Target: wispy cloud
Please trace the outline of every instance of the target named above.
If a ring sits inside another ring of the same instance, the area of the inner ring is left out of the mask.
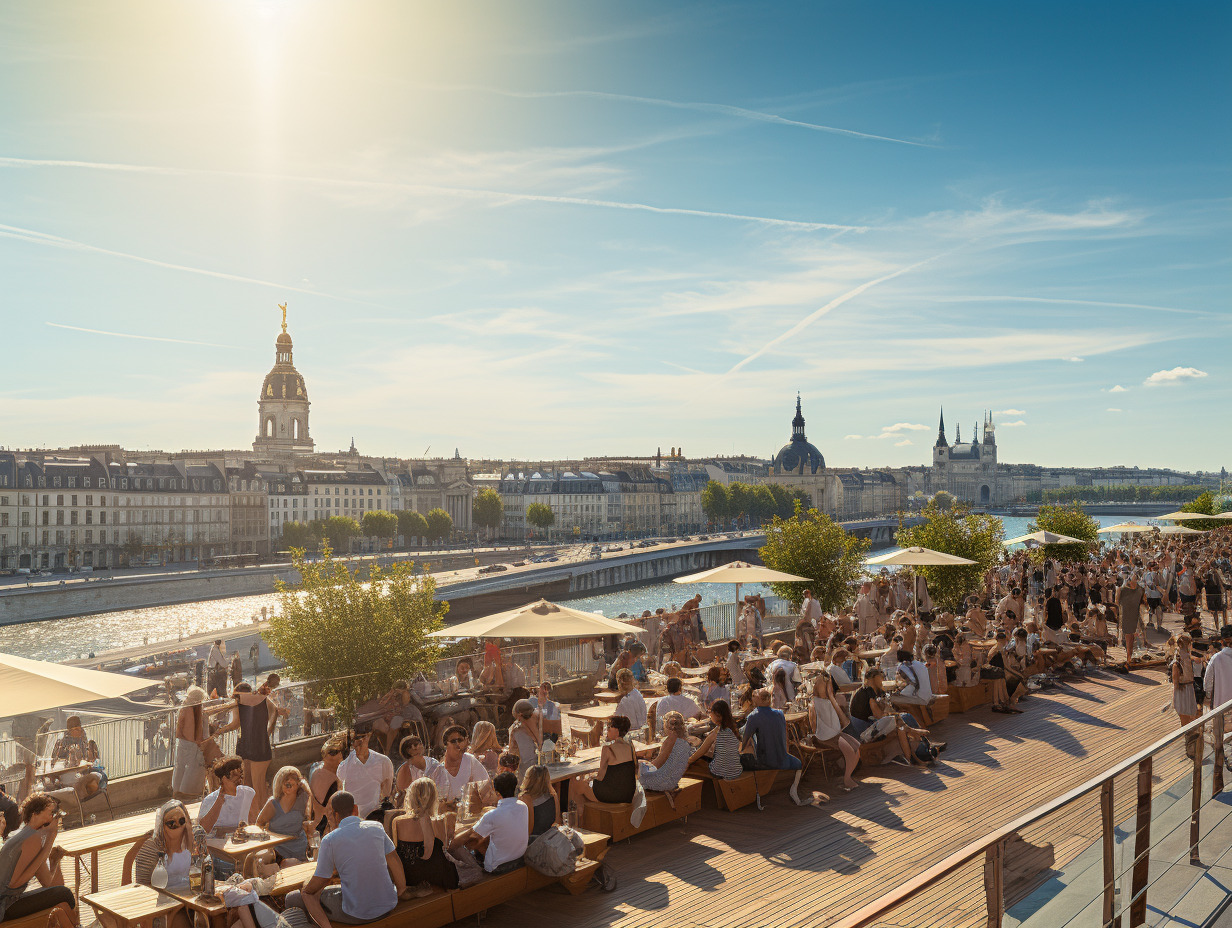
[[[1066,357],[1063,357],[1060,359],[1072,363],[1080,363],[1084,362],[1084,358],[1080,356],[1070,356]]]
[[[1000,423],[1000,427],[1021,427],[1027,424],[1024,420],[1019,419]]]
[[[995,410],[996,415],[1020,416],[1025,415],[1025,411],[1018,409],[1005,409],[1001,410]]]
[[[1107,390],[1107,392],[1112,393],[1120,393],[1129,392],[1127,388],[1121,385],[1117,384]]]
[[[1115,407],[1109,407],[1105,410],[1108,412],[1115,413],[1119,413],[1123,412],[1123,409]]]
[[[895,443],[895,447],[900,447],[913,445],[912,440],[905,438],[896,442]]]
[[[882,427],[881,431],[884,433],[899,433],[905,431],[927,431],[930,427],[925,425],[916,423],[899,422],[892,425]]]
[[[45,325],[56,328],[97,335],[138,340],[160,342],[241,350],[237,346],[168,337],[153,336],[102,330],[52,322],[45,322]]]
[[[1208,376],[1207,372],[1193,367],[1178,367],[1167,370],[1157,371],[1145,379],[1144,386],[1176,385],[1186,380],[1202,379]]]
[[[990,303],[1001,302],[1084,306],[1137,309],[1201,316],[1210,315],[1204,311],[1150,304],[1067,298],[1054,298],[998,295],[994,296],[977,296],[962,295],[947,298],[953,302],[967,302]]]
[[[844,440],[860,440],[864,437],[859,434],[848,434],[844,436]]]
[[[434,86],[434,90],[476,92],[520,99],[583,98],[597,99],[695,111],[796,128],[869,140],[887,142],[917,147],[934,148],[939,146],[925,142],[863,132],[850,129],[792,119],[778,115],[728,104],[693,101],[683,101],[591,90],[521,91],[469,85]]]

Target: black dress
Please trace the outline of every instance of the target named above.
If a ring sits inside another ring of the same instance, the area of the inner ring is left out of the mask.
[[[269,719],[268,712],[268,700],[264,699],[260,703],[250,706],[239,702],[237,708],[240,725],[240,736],[236,745],[236,755],[242,759],[252,762],[268,762],[273,758],[268,728]]]
[[[627,803],[632,801],[636,786],[636,774],[635,761],[631,759],[626,762],[608,765],[604,778],[593,782],[592,790],[597,801],[608,803]]]
[[[459,879],[456,865],[445,856],[443,845],[439,840],[434,841],[432,855],[425,860],[423,857],[424,841],[397,841],[396,851],[402,862],[407,886],[412,887],[424,882],[448,890],[458,889]]]

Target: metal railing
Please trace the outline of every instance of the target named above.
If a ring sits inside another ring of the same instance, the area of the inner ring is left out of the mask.
[[[702,622],[711,641],[735,638],[742,604],[733,603],[719,603],[701,606],[699,610]],[[778,626],[770,628],[770,619],[789,615],[791,610],[790,603],[776,596],[765,597],[767,615],[763,620],[763,631],[780,630]],[[795,617],[790,626],[794,628]]]
[[[1153,849],[1162,855],[1162,842],[1188,825],[1188,856],[1176,863],[1201,864],[1202,814],[1214,804],[1223,813],[1218,797],[1224,791],[1225,745],[1225,712],[1232,710],[1232,699],[1085,783],[968,844],[837,922],[835,928],[932,923],[920,911],[903,911],[911,905],[933,905],[929,897],[978,897],[979,892],[941,882],[952,876],[965,883],[983,877],[983,912],[947,913],[946,924],[981,924],[994,928],[1008,924],[1095,925],[1105,928],[1135,928],[1147,922],[1149,888],[1161,881],[1160,869],[1176,866],[1151,857]],[[1074,830],[1099,821],[1089,838],[1087,869],[1095,871],[1097,857],[1102,873],[1090,879],[1057,880],[1049,864],[1040,868],[1040,878],[1053,877],[1058,886],[1043,892],[1055,895],[1068,894],[1060,908],[1041,921],[1030,907],[1022,922],[1007,910],[1005,891],[1007,848],[1021,848],[1027,831],[1039,825],[1042,835]],[[1185,744],[1193,745],[1192,769],[1168,790],[1154,792],[1155,762],[1162,751]],[[1113,784],[1121,774],[1133,780],[1128,802],[1116,803],[1121,793]],[[1189,815],[1181,819],[1178,805],[1189,792]],[[1172,811],[1171,821],[1160,812]],[[1162,904],[1165,912],[1174,899]]]

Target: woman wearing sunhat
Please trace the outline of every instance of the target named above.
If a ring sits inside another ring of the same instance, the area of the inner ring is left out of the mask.
[[[177,799],[192,801],[200,797],[205,783],[206,771],[203,747],[209,736],[203,706],[206,696],[205,692],[200,686],[190,686],[177,716],[175,760],[172,779],[173,796]]]

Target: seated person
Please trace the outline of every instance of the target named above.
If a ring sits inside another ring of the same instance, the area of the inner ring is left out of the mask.
[[[74,766],[81,763],[90,764],[84,772],[62,774],[48,778],[50,791],[59,792],[60,788],[73,790],[78,802],[83,802],[107,786],[107,776],[96,743],[85,734],[79,715],[66,718],[66,733],[56,742],[51,755],[55,761]]]
[[[765,686],[767,682],[765,675],[758,666],[750,666],[747,671],[748,683],[737,693],[737,709],[742,715],[752,711],[754,707],[752,696],[755,691]]]
[[[478,687],[473,671],[473,664],[470,658],[464,657],[457,662],[454,675],[450,680],[450,689],[454,692],[474,690]]]
[[[490,776],[495,774],[502,749],[495,726],[492,722],[485,720],[476,721],[470,744],[470,753],[479,759]]]
[[[593,780],[587,780],[583,774],[575,777],[570,786],[570,799],[576,802],[580,820],[585,801],[612,803],[631,803],[636,787],[638,769],[633,748],[626,738],[631,729],[629,718],[614,714],[610,719],[601,751],[598,776]]]
[[[643,789],[667,792],[669,804],[674,808],[674,799],[670,793],[678,788],[680,779],[687,769],[693,749],[687,739],[687,725],[684,716],[678,711],[667,711],[661,716],[662,738],[658,755],[651,762],[639,761],[639,774]]]
[[[696,762],[706,760],[711,775],[720,779],[737,779],[744,773],[740,755],[740,741],[729,703],[723,700],[716,700],[709,710],[709,716],[714,727],[696,750],[692,754],[689,760],[690,765]]]
[[[829,675],[824,673],[817,676],[810,711],[810,724],[814,740],[822,746],[839,750],[843,757],[845,766],[843,784],[846,789],[853,789],[858,785],[851,777],[860,760],[860,745],[859,740],[844,731],[849,721],[847,714],[835,691]]]
[[[1008,636],[1004,629],[997,629],[994,642],[987,650],[977,649],[977,661],[983,654],[984,660],[980,669],[980,679],[989,684],[992,711],[1004,713],[1022,714],[1016,707],[1017,697],[1023,689],[1023,684],[1011,677],[1007,672],[1004,652],[1008,645]]]
[[[512,773],[516,776],[518,772],[523,766],[523,762],[519,754],[509,751],[505,751],[499,757],[497,770],[495,776],[504,773]]]
[[[22,823],[20,807],[5,791],[2,785],[0,785],[0,839],[20,829]]]
[[[743,769],[750,770],[768,769],[797,771],[788,794],[797,805],[804,805],[797,791],[803,771],[801,759],[788,752],[786,721],[783,712],[771,707],[771,692],[763,688],[753,693],[754,709],[745,720],[741,760]],[[781,667],[778,674],[785,673]]]
[[[645,647],[635,640],[629,648],[634,657],[633,661],[629,668],[633,674],[636,681],[640,683],[644,683],[648,682],[648,676],[644,664],[643,658],[645,654]]]
[[[856,663],[846,648],[838,647],[834,651],[825,669],[836,687],[847,687],[854,685],[853,675],[857,673]]]
[[[513,721],[508,732],[508,743],[510,750],[521,758],[521,766],[515,772],[521,777],[529,767],[535,764],[543,743],[543,736],[538,726],[538,719],[535,707],[528,699],[521,699],[516,702],[513,708]]]
[[[430,775],[436,784],[439,798],[447,803],[455,803],[462,799],[468,784],[473,782],[483,784],[489,780],[489,773],[481,761],[467,750],[469,740],[465,728],[459,725],[451,725],[444,732],[445,751],[439,766],[435,767]]]
[[[450,890],[458,888],[459,880],[456,864],[443,853],[447,838],[447,822],[444,816],[436,816],[437,794],[435,783],[429,778],[421,777],[410,785],[402,805],[403,813],[393,820],[391,828],[396,845],[396,852],[402,864],[406,887],[414,887],[424,884]]]
[[[502,661],[499,647],[496,642],[489,640],[485,644],[484,667],[480,675],[480,683],[485,686],[503,691],[508,688],[504,673],[504,666]]]
[[[497,875],[510,872],[524,865],[524,857],[531,829],[529,808],[516,797],[518,786],[517,777],[512,773],[501,773],[492,781],[499,798],[496,808],[486,811],[474,826],[459,833],[451,844],[452,850],[466,846],[488,874]]]
[[[21,805],[22,826],[8,835],[0,849],[0,922],[46,912],[45,922],[58,928],[71,928],[79,924],[74,893],[65,886],[60,864],[63,852],[54,846],[63,818],[59,802],[55,797],[36,791],[27,796]],[[27,889],[30,880],[36,877],[41,885],[36,889]]]
[[[417,735],[411,734],[403,738],[399,745],[399,753],[403,761],[396,772],[395,781],[395,791],[400,803],[404,802],[406,792],[413,781],[425,777],[431,777],[433,770],[440,765],[438,761],[427,755],[421,739]]]
[[[615,709],[615,714],[626,718],[634,730],[643,728],[647,723],[648,711],[645,700],[641,692],[636,687],[632,672],[627,667],[618,672],[616,677],[617,687],[620,697]]]
[[[307,829],[311,827],[309,803],[310,791],[307,783],[302,777],[297,767],[287,765],[278,770],[273,780],[270,797],[257,816],[256,825],[277,834],[293,836],[291,840],[275,846],[272,850],[258,852],[258,860],[266,869],[257,871],[258,876],[268,876],[280,869],[308,860]]]
[[[803,683],[798,666],[793,659],[794,653],[791,647],[783,646],[776,649],[777,658],[768,665],[766,672],[768,677],[773,680],[777,670],[782,669],[785,673],[786,686],[785,691],[788,703],[795,698],[796,689]]]
[[[562,724],[561,713],[559,704],[551,699],[552,685],[549,681],[543,680],[537,688],[536,694],[528,699],[537,712],[541,731],[544,737],[554,740],[558,740],[562,734]]]
[[[331,796],[327,814],[333,827],[321,840],[314,873],[302,889],[288,893],[285,898],[285,909],[302,908],[320,927],[335,922],[345,924],[361,924],[384,917],[394,909],[406,888],[404,869],[393,842],[378,822],[361,820],[354,797],[344,790]],[[328,885],[336,873],[341,885]]]
[[[252,804],[256,794],[252,787],[242,785],[243,763],[239,757],[225,756],[215,762],[212,769],[219,783],[219,788],[206,795],[200,805],[198,813],[200,826],[207,832],[231,832],[240,824],[251,824],[253,820]],[[235,864],[233,859],[217,854],[212,854],[214,871],[220,879],[226,879],[234,872]]]
[[[931,691],[936,695],[946,694],[948,689],[947,667],[937,645],[929,644],[924,647],[924,664],[927,669]]]
[[[133,880],[138,885],[151,886],[152,873],[161,859],[167,874],[167,887],[187,886],[190,881],[189,871],[193,855],[206,838],[204,829],[194,824],[186,805],[178,800],[169,800],[156,811],[153,830],[137,854],[133,864]],[[174,928],[189,928],[191,921],[182,910],[173,917],[171,924]],[[107,919],[101,918],[103,924],[108,925]]]
[[[626,649],[619,652],[609,671],[607,686],[608,690],[615,691],[618,689],[618,677],[621,671],[627,669],[631,669],[635,659],[631,651]]]
[[[896,678],[901,684],[894,698],[903,702],[921,705],[929,705],[933,700],[930,672],[923,661],[913,660],[911,651],[905,649],[897,651],[898,665],[896,671]]]
[[[771,697],[771,706],[780,711],[785,710],[791,702],[791,697],[787,696],[791,686],[787,677],[787,671],[782,667],[778,667],[773,672],[770,689]],[[756,712],[756,693],[754,693],[753,705]]]
[[[422,723],[422,717],[417,708],[411,705],[411,692],[410,683],[405,679],[396,681],[390,691],[380,698],[378,704],[380,716],[372,720],[372,730],[382,751],[387,751],[394,746],[390,741],[390,733],[398,731],[407,718],[417,719]]]
[[[849,733],[863,741],[865,732],[882,719],[896,719],[892,732],[887,729],[886,736],[897,736],[903,758],[894,758],[905,765],[916,764],[929,765],[933,760],[926,761],[915,753],[915,748],[925,742],[928,732],[920,727],[909,714],[893,714],[884,687],[884,675],[880,668],[872,667],[864,672],[864,684],[851,695]],[[945,745],[941,743],[936,749],[942,749]]]
[[[699,701],[702,707],[707,708],[717,699],[724,699],[730,702],[730,687],[722,683],[723,668],[717,665],[711,665],[707,671],[707,680],[699,689]],[[698,717],[701,717],[700,710]]]
[[[543,765],[534,765],[527,770],[519,789],[519,799],[530,809],[530,839],[532,840],[546,832],[560,820],[559,797],[551,781],[550,771]]]
[[[728,655],[726,663],[730,684],[734,687],[742,686],[748,682],[743,670],[743,662],[741,658],[741,647],[739,641],[731,640],[728,644]]]
[[[703,718],[704,714],[698,703],[688,696],[682,693],[682,680],[675,678],[670,678],[666,685],[668,695],[660,699],[656,705],[656,712],[659,730],[662,731],[663,717],[669,712],[674,711],[678,712],[687,719]],[[717,667],[712,669],[718,671]]]

